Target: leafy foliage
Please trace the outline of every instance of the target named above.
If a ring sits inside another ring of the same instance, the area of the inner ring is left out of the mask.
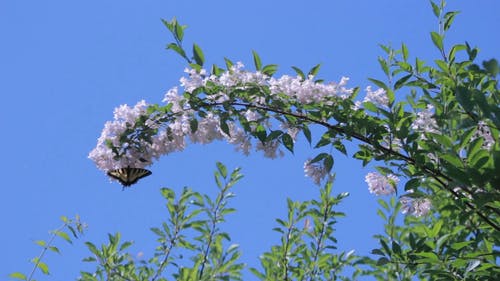
[[[270,86],[253,81],[236,80],[236,85],[225,86],[212,80],[184,92],[181,104],[152,105],[120,137],[120,142],[138,148],[151,142],[161,129],[147,125],[153,123],[163,125],[175,120],[183,109],[189,112],[189,128],[193,134],[201,129],[208,116],[214,117],[221,132],[230,138],[233,126],[239,125],[248,138],[267,148],[281,147],[293,153],[299,131],[319,154],[308,162],[312,176],[326,178],[318,199],[299,202],[287,200],[287,218],[276,220],[280,242],[260,257],[260,268],[250,268],[251,272],[260,280],[355,280],[366,275],[382,280],[499,280],[500,211],[500,92],[498,83],[499,65],[495,59],[476,63],[478,49],[466,43],[446,46],[445,36],[459,12],[445,10],[445,1],[431,2],[432,10],[439,24],[438,30],[430,33],[430,40],[441,56],[430,64],[412,55],[410,48],[404,44],[398,49],[381,44],[385,57],[380,57],[378,61],[387,82],[374,78],[368,79],[382,91],[369,91],[364,101],[357,100],[358,87],[348,96],[325,95],[318,99],[300,99],[283,90],[275,94]],[[236,211],[227,204],[234,195],[231,189],[241,177],[238,168],[229,174],[224,164],[218,163],[215,178],[218,193],[215,198],[184,188],[178,196],[173,189],[164,188],[160,191],[167,202],[168,220],[152,230],[157,237],[158,246],[154,256],[148,260],[136,261],[125,251],[132,242],[121,242],[119,233],[109,236],[107,244],[99,246],[86,242],[92,255],[84,260],[96,264],[95,272],[82,272],[81,280],[241,280],[245,265],[239,262],[241,254],[236,244],[230,244],[230,234],[223,231],[221,225],[229,214]],[[378,171],[384,176],[398,176],[406,179],[403,194],[391,196],[388,200],[379,200],[380,208],[377,212],[384,224],[384,232],[375,236],[380,245],[365,257],[336,251],[335,226],[337,219],[345,215],[334,209],[348,194],[332,195],[333,149],[347,155],[346,141],[354,141],[360,146],[351,155],[365,165],[376,161]],[[173,36],[175,42],[166,45],[190,64],[195,78],[218,77],[239,71],[236,64],[225,58],[225,68],[214,65],[209,75],[204,72],[205,56],[200,47],[194,43],[190,55],[183,45],[185,27],[174,20],[163,22]],[[292,67],[298,77],[295,83],[314,87],[322,84],[323,80],[315,78],[319,70],[318,65],[307,71]],[[264,65],[259,55],[254,50],[253,59],[256,71],[270,79],[277,69],[275,64]],[[49,242],[37,242],[44,250],[41,255],[33,260],[35,267],[48,274],[48,266],[41,261],[46,250],[59,251]],[[109,146],[118,158],[127,154],[109,141]],[[52,234],[70,242],[68,233],[57,231]],[[24,280],[34,280],[20,273],[13,273],[10,277]],[[176,137],[170,127],[166,132],[170,141]],[[272,124],[283,124],[286,128],[274,129]],[[149,123],[151,116],[162,116]],[[246,117],[249,111],[256,114],[251,118]],[[346,268],[353,273],[346,277]],[[402,220],[400,211],[407,214]],[[317,138],[312,132],[321,132]]]

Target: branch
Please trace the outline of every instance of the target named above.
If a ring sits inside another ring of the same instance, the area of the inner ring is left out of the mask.
[[[324,121],[315,119],[303,114],[284,111],[280,109],[265,106],[239,102],[232,102],[229,104],[236,106],[242,106],[248,108],[253,108],[276,113],[287,116],[291,116],[313,123],[323,126],[330,130],[332,130],[343,135],[348,136],[377,148],[388,154],[393,156],[405,162],[421,169],[439,183],[443,188],[451,193],[458,198],[463,196],[449,187],[449,185],[444,181],[453,182],[453,179],[439,171],[418,164],[416,160],[399,152],[372,142],[369,138],[360,134],[353,132],[347,133],[343,128]],[[466,201],[465,205],[477,214],[480,218],[497,231],[500,231],[500,226],[490,219],[486,215],[482,213],[471,203]],[[223,103],[202,103],[202,106],[210,107],[223,105]]]

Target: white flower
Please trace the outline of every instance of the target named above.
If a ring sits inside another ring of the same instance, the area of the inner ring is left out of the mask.
[[[491,148],[495,142],[495,140],[493,139],[489,126],[483,121],[478,122],[478,123],[476,131],[472,139],[473,140],[477,138],[483,138],[483,148],[487,149],[491,149]]]
[[[198,121],[198,127],[196,131],[190,135],[191,141],[194,143],[198,143],[205,144],[210,143],[215,140],[220,140],[224,138],[223,133],[220,127],[220,123],[219,118],[210,112],[207,116]]]
[[[162,101],[168,104],[171,103],[172,105],[171,111],[174,113],[179,113],[183,111],[183,110],[187,110],[189,108],[185,108],[184,104],[186,103],[186,99],[182,96],[178,94],[178,87],[174,87],[167,91]]]
[[[267,141],[264,145],[262,142],[258,142],[256,148],[257,151],[261,151],[260,150],[264,151],[264,156],[269,158],[274,159],[278,157],[282,157],[284,156],[284,152],[278,149],[280,144],[278,140],[273,140],[271,141]]]
[[[408,196],[403,196],[400,198],[400,202],[403,206],[402,207],[402,213],[405,214],[410,214],[417,217],[425,216],[430,210],[432,206],[431,201],[427,198],[412,198]],[[411,189],[408,193],[412,193]]]
[[[297,100],[300,104],[309,104],[323,102],[329,102],[332,97],[339,97],[345,99],[352,94],[353,89],[346,89],[344,86],[349,79],[345,77],[342,78],[341,83],[337,84],[333,83],[326,84],[322,83],[317,83],[314,81],[312,76],[304,80],[300,76],[292,77],[285,75],[278,79],[274,78],[269,78],[269,87],[272,95],[284,94],[293,100]]]
[[[367,93],[363,101],[364,102],[371,102],[375,104],[375,105],[384,106],[388,106],[389,102],[386,92],[384,89],[380,88],[375,91],[372,91],[371,86],[367,86],[365,90]]]
[[[252,147],[251,139],[250,137],[244,130],[237,126],[232,122],[228,123],[230,135],[225,137],[228,139],[228,142],[234,145],[235,145],[236,152],[237,151],[242,151],[244,155],[249,155]]]
[[[395,187],[399,182],[399,178],[391,173],[387,177],[377,173],[372,172],[365,175],[365,182],[368,184],[369,192],[374,194],[378,196],[379,195],[387,195],[391,194],[395,192]]]
[[[353,107],[352,105],[352,109],[356,111],[361,109],[362,107],[362,102],[360,101],[355,101]]]
[[[261,117],[261,115],[257,112],[253,110],[250,109],[246,111],[244,115],[247,121],[250,122],[259,120]]]
[[[417,117],[413,122],[411,126],[412,129],[418,132],[427,133],[439,133],[437,123],[433,116],[434,115],[433,111],[434,107],[432,105],[428,104],[426,110],[417,113]]]
[[[198,126],[195,132],[191,132],[191,122],[197,115],[190,107],[187,99],[182,95],[177,87],[173,87],[165,94],[163,102],[171,105],[170,111],[166,114],[162,111],[147,113],[149,106],[145,101],[140,101],[135,106],[121,105],[114,110],[114,119],[106,123],[96,146],[89,154],[89,158],[95,162],[98,168],[106,171],[130,166],[141,168],[151,164],[153,160],[172,152],[184,150],[189,139],[194,143],[200,143],[204,144],[223,139],[234,145],[236,149],[248,155],[252,147],[252,136],[243,130],[239,123],[228,121],[229,133],[223,131],[220,127],[220,121],[217,115],[209,112],[202,118],[198,118]],[[219,92],[213,91],[201,97],[209,102],[220,103],[230,100],[228,94],[236,90],[254,89],[258,87],[268,88],[269,92],[265,91],[262,95],[255,95],[247,97],[243,102],[258,105],[265,105],[269,98],[280,98],[287,102],[296,102],[304,104],[322,103],[326,105],[332,104],[335,98],[344,99],[352,95],[353,89],[346,88],[349,78],[342,77],[340,83],[317,83],[312,76],[305,79],[285,75],[278,78],[272,78],[258,71],[254,72],[244,70],[244,64],[238,62],[227,71],[218,76],[208,74],[205,69],[198,70],[190,68],[184,69],[188,76],[180,78],[180,84],[183,88],[183,92],[190,93],[201,87],[212,87]],[[277,140],[264,143],[258,142],[255,150],[263,150],[266,157],[275,158],[284,154],[279,148],[281,142]],[[148,137],[148,141],[138,138],[140,131],[135,131],[136,121],[140,118],[149,129],[154,129],[156,134]],[[247,110],[243,116],[249,121],[257,121],[269,129],[272,123],[267,119],[262,121],[262,116],[254,110]],[[314,178],[318,177],[322,178],[327,174],[320,164],[315,163],[305,167],[306,173]],[[295,141],[296,136],[300,129],[291,127],[287,124],[280,124]]]
[[[106,122],[100,137],[98,139],[97,146],[90,152],[88,157],[95,162],[98,167],[103,170],[111,170],[129,166],[133,167],[142,168],[151,163],[152,157],[147,143],[140,143],[141,146],[144,145],[144,149],[140,152],[135,149],[135,147],[130,147],[128,142],[121,144],[119,137],[127,130],[133,128],[138,117],[145,114],[149,105],[143,100],[137,103],[134,107],[130,107],[127,105],[121,105],[114,110],[114,120]],[[111,148],[108,147],[108,143],[115,147],[119,152],[125,154],[118,160],[114,160],[115,155]]]
[[[388,148],[395,151],[400,151],[402,148],[403,144],[401,140],[395,136],[394,135],[391,131],[390,127],[386,125],[384,125],[384,127],[387,131],[387,134],[383,136],[381,143],[380,143],[382,147]]]
[[[312,159],[308,159],[304,164],[304,172],[306,176],[312,178],[315,184],[319,185],[322,179],[327,175],[328,175],[328,171],[326,169],[323,164],[323,161],[319,161],[314,163],[310,163]]]
[[[190,69],[186,68],[184,72],[189,74],[189,78],[183,77],[180,80],[181,84],[187,92],[191,92],[196,89],[200,87],[205,86],[207,81],[206,74],[207,73],[205,69],[200,69],[202,70],[198,71],[194,69]]]
[[[292,138],[295,143],[297,136],[300,131],[300,128],[290,126],[290,124],[288,123],[282,122],[281,124],[280,122],[280,127],[288,132],[286,133],[289,134]]]

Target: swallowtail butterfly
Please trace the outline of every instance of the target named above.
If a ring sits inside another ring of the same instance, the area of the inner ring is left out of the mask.
[[[138,182],[138,180],[139,180],[152,174],[152,172],[146,169],[141,168],[137,168],[127,167],[126,168],[122,168],[108,171],[107,174],[110,177],[119,181],[124,187],[128,187]]]

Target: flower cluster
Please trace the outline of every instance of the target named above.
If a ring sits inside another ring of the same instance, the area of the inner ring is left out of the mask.
[[[490,148],[494,145],[495,141],[488,126],[484,121],[480,121],[477,126],[476,131],[472,139],[473,140],[477,138],[482,138],[483,140],[483,148],[488,149],[492,149]]]
[[[133,107],[122,105],[115,110],[114,120],[107,122],[98,141],[96,148],[90,152],[89,158],[93,160],[100,169],[106,171],[123,167],[144,167],[152,164],[153,160],[170,153],[183,150],[189,141],[195,143],[207,144],[217,140],[224,140],[235,146],[236,150],[248,155],[254,146],[256,151],[263,151],[266,157],[275,158],[283,155],[278,140],[257,143],[253,146],[251,133],[244,130],[238,122],[226,121],[227,129],[222,130],[220,116],[210,112],[201,116],[191,108],[189,101],[180,92],[178,87],[172,87],[165,95],[163,102],[170,105],[168,113],[161,113],[156,110],[148,116],[148,104],[142,101]],[[187,93],[202,88],[209,94],[199,96],[205,99],[207,103],[219,103],[230,100],[227,94],[237,90],[244,90],[248,88],[263,87],[268,88],[272,98],[303,104],[309,104],[321,102],[328,104],[335,98],[345,99],[351,95],[354,90],[346,88],[348,78],[343,77],[339,83],[317,83],[311,76],[306,79],[285,75],[278,78],[271,77],[259,72],[244,71],[242,63],[235,63],[229,70],[217,75],[208,75],[206,70],[185,69],[187,76],[180,79],[180,85]],[[271,123],[266,121],[257,111],[247,110],[243,116],[249,123],[257,122],[270,128]],[[280,124],[295,141],[299,129],[285,123]],[[265,100],[261,97],[250,97],[249,100],[239,100],[251,104],[264,104]],[[138,129],[145,129],[152,132],[147,140],[139,138]],[[320,168],[316,166],[314,174],[307,170],[306,174],[312,176],[316,182],[316,175],[323,176]],[[136,123],[139,118],[146,119],[142,125],[147,128],[137,128]],[[196,130],[192,130],[191,124],[196,119]],[[255,129],[251,123],[251,130]]]
[[[363,101],[364,102],[371,102],[379,106],[388,106],[389,104],[389,100],[386,92],[384,89],[380,88],[374,91],[372,90],[371,86],[367,86],[365,90],[366,91],[366,95]]]
[[[400,198],[400,202],[402,205],[402,213],[405,214],[410,214],[417,217],[425,216],[430,210],[432,205],[430,200],[427,198],[414,198],[407,196],[403,196]],[[411,189],[408,193],[412,193]]]
[[[116,169],[129,166],[141,168],[151,163],[147,161],[140,161],[143,157],[141,153],[136,150],[128,149],[130,142],[120,143],[120,137],[124,132],[133,128],[138,118],[146,113],[148,105],[143,99],[133,107],[130,107],[126,105],[121,105],[114,110],[114,120],[106,122],[100,137],[98,139],[97,146],[89,153],[89,158],[93,160],[100,169],[107,170]],[[115,152],[109,147],[121,147],[118,153],[125,153],[124,157],[118,158],[117,160]]]
[[[370,102],[377,106],[384,107],[388,106],[389,104],[389,99],[385,90],[381,88],[377,89],[378,90],[373,91],[371,86],[367,86],[365,89],[366,94],[364,99],[363,100],[363,101],[358,100],[354,102],[353,110],[359,110],[363,108],[363,103],[368,102]]]
[[[376,195],[389,195],[395,192],[395,186],[399,183],[399,179],[396,175],[392,174],[385,176],[378,173],[370,172],[365,177],[365,181],[368,185],[370,193],[374,193]]]
[[[310,158],[304,164],[304,172],[306,176],[312,178],[315,184],[319,185],[321,181],[328,173],[327,169],[324,167],[323,162],[316,162],[312,163]]]
[[[433,116],[434,115],[433,111],[434,107],[432,105],[428,104],[426,110],[417,113],[417,117],[413,122],[411,126],[412,129],[418,132],[425,133],[439,133],[437,123]]]

